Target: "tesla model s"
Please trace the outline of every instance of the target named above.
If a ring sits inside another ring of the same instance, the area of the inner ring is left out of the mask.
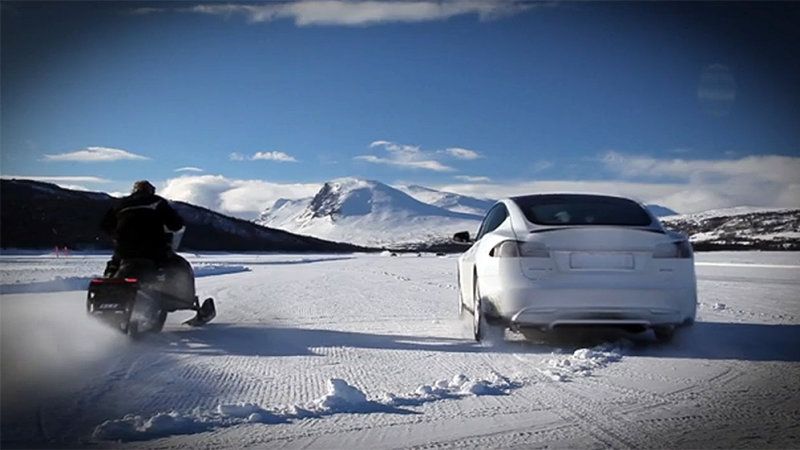
[[[499,200],[486,214],[474,239],[466,232],[456,233],[454,240],[473,244],[458,258],[459,312],[472,314],[472,328],[476,340],[481,340],[488,325],[500,325],[523,333],[544,331],[567,327],[618,327],[633,331],[652,329],[659,340],[668,340],[678,327],[693,324],[696,313],[696,283],[692,247],[685,236],[664,229],[658,219],[641,204],[628,198],[604,195],[563,193],[519,196]]]

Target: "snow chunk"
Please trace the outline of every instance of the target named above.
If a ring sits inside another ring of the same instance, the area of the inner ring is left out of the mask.
[[[458,374],[454,376],[449,385],[450,387],[459,388],[464,384],[469,381],[469,379],[466,375],[462,374]]]
[[[213,411],[203,411],[197,408],[190,413],[183,414],[176,411],[157,413],[148,419],[138,415],[127,415],[120,419],[106,421],[96,427],[93,433],[93,438],[97,440],[118,441],[135,441],[146,440],[173,435],[192,434],[206,431],[216,428],[236,425],[244,423],[278,423],[287,422],[286,418],[272,413],[255,404],[247,403],[220,405]]]
[[[367,399],[366,395],[359,389],[347,383],[345,380],[335,378],[328,380],[327,384],[328,388],[328,394],[314,401],[313,406],[317,409],[322,410],[337,411],[357,409],[370,403]]]
[[[244,417],[248,417],[252,414],[260,412],[263,409],[257,405],[249,403],[239,403],[241,404],[225,405],[220,404],[217,408],[217,413],[223,416],[240,418]]]
[[[711,307],[715,310],[724,310],[727,308],[726,304],[722,303],[713,303],[715,304]]]
[[[553,370],[547,369],[539,369],[540,372],[549,378],[554,381],[560,382],[568,380],[567,379],[567,377],[560,373],[554,372]]]
[[[394,394],[386,394],[381,398],[381,403],[392,406],[418,406],[429,402],[459,398],[466,396],[506,395],[513,389],[520,387],[522,383],[514,382],[493,371],[488,379],[480,379],[472,380],[464,374],[457,374],[450,381],[440,380],[430,385],[421,385],[411,394],[403,396]]]
[[[460,398],[465,396],[502,395],[521,385],[493,372],[487,379],[470,380],[466,375],[458,374],[450,380],[440,380],[430,385],[421,385],[414,393],[407,395],[385,394],[377,400],[369,400],[365,393],[342,379],[334,378],[327,381],[327,394],[304,405],[280,406],[270,409],[251,403],[221,404],[211,411],[204,411],[198,408],[187,414],[176,412],[160,412],[148,418],[137,415],[127,415],[120,419],[106,421],[96,427],[92,436],[97,440],[126,441],[147,440],[171,435],[196,433],[218,428],[251,423],[284,423],[295,419],[316,418],[339,413],[408,412],[397,408],[401,406],[417,406],[432,401]]]
[[[479,380],[477,381],[471,381],[464,384],[461,388],[460,392],[466,394],[471,394],[475,396],[492,395],[501,395],[505,393],[502,390],[495,387],[488,382],[484,380]]]
[[[581,348],[576,350],[570,355],[551,358],[546,363],[548,368],[538,369],[540,373],[555,381],[561,382],[568,381],[573,377],[578,376],[590,376],[595,369],[604,367],[611,363],[622,359],[622,350],[618,347],[614,347],[609,344],[604,344],[589,348]]]
[[[125,441],[150,439],[175,434],[190,434],[208,430],[213,424],[208,422],[201,417],[194,417],[190,415],[182,415],[177,412],[173,411],[166,413],[158,413],[147,420],[137,415],[126,415],[122,419],[106,421],[96,427],[93,433],[93,438],[101,440],[121,440]]]

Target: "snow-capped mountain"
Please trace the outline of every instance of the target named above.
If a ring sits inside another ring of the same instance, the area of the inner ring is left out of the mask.
[[[116,200],[107,194],[66,189],[51,184],[28,180],[0,180],[2,195],[0,199],[0,242],[2,248],[37,249],[67,246],[72,249],[87,250],[111,249],[113,245],[109,237],[100,230],[99,222]],[[205,208],[181,202],[171,202],[186,223],[186,231],[181,246],[183,250],[319,252],[350,252],[367,250],[353,245],[326,241],[306,236],[298,236],[285,231],[267,228],[248,221],[223,215]]]
[[[707,211],[693,214],[668,216],[660,219],[664,226],[687,234],[696,249],[742,249],[751,248],[767,250],[800,250],[800,208],[771,208],[737,207]]]
[[[441,191],[418,185],[409,185],[407,186],[397,186],[397,188],[414,198],[422,202],[452,211],[476,215],[483,216],[490,207],[494,204],[496,200],[472,197],[445,191]]]
[[[262,225],[326,239],[372,246],[379,246],[418,243],[430,243],[449,239],[453,233],[466,230],[473,231],[478,228],[482,215],[449,210],[441,207],[423,202],[397,189],[377,181],[348,178],[343,178],[326,182],[314,197],[297,200],[281,199],[262,213],[257,222]]]

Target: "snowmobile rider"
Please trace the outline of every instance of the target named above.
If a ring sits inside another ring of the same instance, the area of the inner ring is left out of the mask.
[[[161,264],[176,256],[171,250],[169,237],[166,231],[176,232],[184,228],[184,221],[165,199],[155,194],[156,188],[147,180],[141,180],[134,183],[131,194],[119,200],[117,204],[108,211],[102,221],[101,228],[114,238],[115,251],[105,270],[105,276],[110,277],[116,273],[123,259],[132,258],[153,260],[156,264]]]

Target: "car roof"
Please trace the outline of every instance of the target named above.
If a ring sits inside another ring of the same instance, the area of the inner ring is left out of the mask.
[[[602,198],[606,198],[619,199],[633,201],[637,203],[643,203],[635,199],[628,197],[619,195],[588,192],[570,192],[566,191],[564,192],[547,192],[523,195],[508,197],[508,199],[515,201],[522,199],[525,199],[533,197],[553,197],[564,196],[568,197],[575,196],[584,196]]]

